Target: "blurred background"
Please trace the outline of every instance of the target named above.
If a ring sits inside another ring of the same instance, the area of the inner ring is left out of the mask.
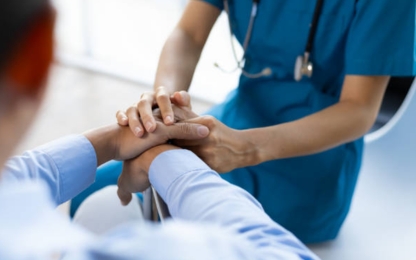
[[[55,0],[54,2],[60,15],[58,21],[57,33],[58,61],[65,63],[127,79],[147,85],[152,85],[155,75],[160,52],[166,39],[177,23],[188,0]],[[221,72],[212,65],[217,61],[233,69],[235,63],[232,57],[227,19],[225,15],[222,15],[208,42],[197,71],[191,91],[194,96],[213,102],[220,102],[230,90],[237,85],[238,72],[230,75]]]
[[[125,109],[137,101],[142,93],[152,88],[160,53],[167,38],[179,20],[188,0],[52,0],[57,12],[56,41],[56,61],[50,77],[49,90],[43,110],[31,132],[16,152],[18,153],[64,135],[83,132],[87,129],[114,122],[116,110]],[[204,113],[215,103],[222,101],[230,90],[237,86],[239,73],[225,74],[213,66],[216,61],[226,68],[234,68],[235,64],[230,43],[230,35],[226,16],[222,14],[207,42],[195,75],[190,92],[193,96],[194,107],[197,113]],[[243,53],[237,43],[237,54]]]
[[[48,92],[41,112],[30,132],[16,151],[18,153],[68,134],[77,134],[94,127],[116,122],[115,115],[117,110],[125,109],[137,101],[142,93],[152,88],[160,52],[167,37],[177,23],[188,0],[52,0],[58,12],[56,35],[56,60],[51,72]],[[375,151],[364,164],[350,214],[337,241],[311,247],[324,259],[409,259],[416,255],[414,244],[416,240],[416,188],[416,167],[403,170],[403,164],[398,166],[390,162],[398,162],[416,150],[405,144],[416,143],[415,138],[388,142],[378,139],[389,144],[387,149],[371,144],[367,147],[367,151]],[[206,111],[214,104],[223,100],[228,92],[237,86],[239,73],[224,74],[213,66],[216,61],[226,68],[234,68],[235,64],[232,54],[227,19],[223,13],[209,38],[196,72],[190,91],[194,98],[193,105],[195,112],[202,113]],[[396,78],[391,81],[380,113],[372,130],[376,134],[366,138],[371,141],[394,129],[392,124],[378,135],[376,131],[386,125],[400,107],[410,88],[413,78]],[[379,156],[376,151],[390,150],[391,154],[385,153]],[[63,212],[67,212],[68,204],[59,207]],[[403,156],[401,146],[407,149]]]

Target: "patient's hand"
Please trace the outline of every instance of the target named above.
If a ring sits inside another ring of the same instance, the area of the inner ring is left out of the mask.
[[[118,139],[116,142],[116,151],[115,160],[127,160],[136,157],[145,151],[153,147],[166,143],[170,140],[175,139],[195,140],[204,138],[209,135],[209,130],[206,126],[199,124],[183,123],[179,123],[169,126],[164,125],[162,122],[157,121],[158,128],[152,133],[145,133],[140,139],[133,135],[129,128],[125,127],[119,127]]]
[[[128,127],[121,126],[114,124],[89,131],[84,134],[87,139],[91,142],[95,150],[97,159],[97,165],[99,165],[113,159],[122,161],[131,159],[136,157],[145,151],[153,147],[163,144],[172,139],[192,139],[190,140],[205,138],[209,133],[209,129],[205,126],[199,124],[185,123],[178,123],[174,125],[167,126],[160,122],[158,122],[159,125],[156,131],[152,133],[146,133],[142,138],[138,138],[132,133]]]
[[[132,193],[142,192],[147,189],[150,185],[148,174],[150,166],[154,159],[160,154],[169,150],[180,149],[176,147],[171,145],[161,145],[148,150],[141,155],[137,158],[130,160],[124,162],[122,172],[118,180],[118,195],[122,204],[126,205],[130,202],[132,197]]]

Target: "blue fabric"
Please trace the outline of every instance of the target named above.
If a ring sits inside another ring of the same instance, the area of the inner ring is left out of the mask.
[[[408,76],[414,74],[414,60],[413,55],[414,51],[415,27],[415,0],[399,0],[393,1],[385,0],[381,1],[363,0],[359,0],[356,9],[356,13],[350,27],[345,54],[346,60],[346,74],[369,75],[377,75]]]
[[[224,9],[223,0],[204,0],[204,2],[207,2],[212,5],[220,9],[221,10],[223,10]]]
[[[346,74],[365,75],[412,75],[416,61],[415,42],[415,1],[368,0],[348,1],[341,0],[325,1],[320,18],[311,55],[311,59],[314,64],[314,73],[311,79],[305,78],[300,82],[294,82],[293,75],[296,57],[303,54],[307,39],[316,1],[302,0],[279,1],[275,0],[261,0],[251,39],[246,56],[245,70],[251,73],[261,72],[266,66],[272,68],[273,73],[268,77],[257,79],[240,78],[238,90],[232,92],[224,103],[214,108],[209,112],[228,126],[238,129],[243,129],[275,125],[296,120],[324,109],[338,102],[344,79]],[[363,139],[356,141],[316,155],[269,162],[257,166],[236,170],[224,176],[224,178],[252,193],[263,205],[267,213],[274,219],[293,232],[305,242],[319,242],[335,238],[348,212],[361,163]],[[248,25],[252,5],[252,1],[229,0],[232,31],[241,44],[244,40]],[[203,0],[221,9],[223,8],[223,0]]]
[[[305,243],[312,243],[335,238],[348,212],[361,163],[363,140],[361,139],[355,142],[340,146],[325,152],[313,155],[288,159],[271,161],[256,166],[237,169],[221,176],[228,181],[243,188],[252,194],[262,205],[271,218],[292,232]],[[283,102],[272,102],[273,97],[278,96],[278,88],[264,84],[259,84],[250,91],[237,90],[230,94],[226,102],[213,108],[209,113],[232,128],[241,129],[279,124],[285,122],[295,120],[314,112],[313,106],[307,103],[301,106],[284,109],[280,106]],[[253,99],[254,92],[269,93],[269,97],[263,96],[264,106],[252,104],[257,98]],[[308,99],[309,95],[302,98]]]
[[[414,29],[414,49],[413,64],[413,75],[416,75],[416,7],[415,9],[415,18],[414,22],[415,20]]]
[[[41,180],[48,185],[52,197],[56,205],[61,204],[71,199],[89,186],[94,182],[97,165],[95,150],[89,141],[83,136],[72,136],[59,139],[33,150],[25,152],[22,156],[18,156],[14,157],[7,162],[5,166],[3,179],[10,183],[28,179]]]
[[[345,75],[387,75],[400,76],[413,74],[413,67],[415,8],[415,1],[366,0],[352,1],[337,0],[324,2],[310,59],[314,64],[314,73],[311,79],[305,78],[300,82],[295,82],[293,73],[296,57],[303,54],[307,39],[316,1],[302,0],[281,1],[271,0],[261,0],[251,39],[246,55],[245,70],[251,73],[257,73],[269,66],[273,72],[271,76],[257,79],[240,78],[239,87],[228,96],[225,102],[213,108],[209,113],[230,127],[240,129],[270,126],[293,121],[317,112],[338,102]],[[293,232],[304,242],[309,243],[321,242],[335,238],[348,212],[361,164],[363,139],[315,155],[267,162],[257,166],[238,169],[222,176],[227,180],[247,190],[261,202],[266,212],[275,220]],[[243,42],[246,34],[252,5],[252,1],[240,1],[230,0],[230,18],[233,32],[239,42]],[[202,0],[216,5],[217,0]]]
[[[273,221],[266,215],[258,201],[245,191],[223,180],[193,153],[185,150],[168,151],[157,156],[150,166],[149,177],[151,183],[166,202],[175,221],[168,221],[164,226],[139,223],[131,223],[111,231],[103,236],[96,236],[64,217],[54,209],[55,204],[69,199],[94,179],[96,163],[95,151],[84,137],[79,136],[60,140],[36,150],[27,152],[25,156],[18,156],[9,160],[0,183],[0,207],[2,211],[0,215],[0,259],[16,260],[31,259],[49,259],[52,254],[64,253],[64,259],[83,259],[87,260],[104,259],[199,259],[203,260],[214,259],[246,260],[259,259],[319,259],[289,232]]]

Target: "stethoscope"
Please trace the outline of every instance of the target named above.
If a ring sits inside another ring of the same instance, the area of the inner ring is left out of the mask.
[[[250,19],[247,31],[243,45],[243,57],[239,60],[236,53],[233,38],[232,26],[231,22],[229,5],[228,0],[224,0],[224,9],[227,14],[229,22],[230,35],[233,54],[235,60],[237,64],[236,68],[228,71],[224,69],[217,63],[213,64],[221,70],[227,73],[231,73],[239,69],[241,70],[243,75],[249,78],[259,78],[265,76],[270,76],[272,73],[272,69],[269,67],[264,68],[261,72],[253,74],[248,72],[244,70],[244,63],[246,56],[247,49],[250,41],[253,29],[254,22],[257,16],[258,10],[258,5],[261,0],[252,0],[253,2]],[[321,11],[323,4],[323,0],[317,0],[313,18],[312,22],[310,26],[309,34],[307,44],[305,48],[304,54],[297,57],[294,70],[294,80],[299,81],[305,76],[311,78],[313,73],[313,64],[310,60],[310,56],[313,45]]]

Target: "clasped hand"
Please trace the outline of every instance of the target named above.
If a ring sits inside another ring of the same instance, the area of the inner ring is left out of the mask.
[[[200,157],[203,160],[213,169],[220,173],[225,173],[237,168],[255,164],[257,152],[256,146],[251,143],[247,135],[244,131],[235,130],[226,126],[212,116],[199,116],[192,111],[190,95],[186,92],[183,91],[175,93],[171,96],[163,94],[158,95],[159,98],[152,98],[157,94],[147,93],[144,95],[139,103],[132,106],[125,111],[117,111],[117,122],[123,126],[129,126],[131,130],[139,139],[146,135],[146,131],[157,132],[159,127],[166,127],[166,122],[169,126],[183,123],[205,125],[209,130],[209,135],[204,138],[176,138],[173,142],[174,145],[190,150]],[[119,180],[119,196],[123,204],[127,204],[130,200],[131,196],[131,192],[139,192],[145,190],[149,185],[147,177],[147,172],[152,161],[156,156],[157,152],[161,153],[163,149],[151,149],[138,158],[124,162],[123,170]],[[164,147],[164,149],[173,149],[173,146]],[[167,92],[163,89],[159,88],[162,94]],[[153,109],[156,103],[159,108]]]

